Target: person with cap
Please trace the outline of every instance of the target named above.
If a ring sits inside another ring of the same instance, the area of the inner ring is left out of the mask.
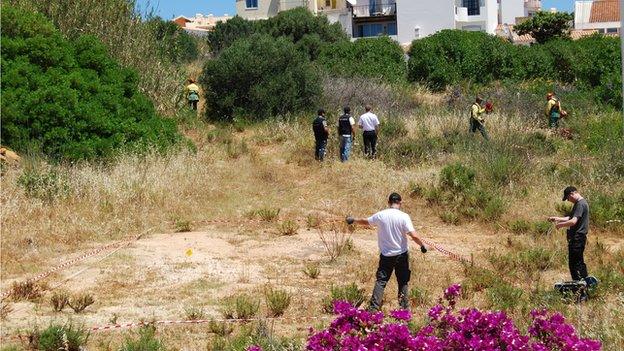
[[[378,118],[375,114],[371,112],[372,109],[370,105],[365,105],[365,113],[360,116],[358,120],[358,125],[363,131],[363,135],[364,153],[368,156],[374,158],[376,155],[376,148],[379,130],[380,123]]]
[[[350,115],[351,109],[347,106],[343,108],[344,114],[338,118],[338,134],[340,138],[340,156],[341,162],[346,162],[349,158],[351,147],[355,133],[354,127],[355,123],[354,118]]]
[[[568,255],[569,263],[569,269],[573,280],[577,281],[588,277],[587,267],[584,261],[584,252],[586,244],[589,226],[589,206],[587,201],[585,200],[574,186],[569,186],[564,189],[562,201],[569,201],[574,204],[570,215],[563,217],[549,217],[548,220],[555,223],[557,229],[563,228],[567,228]]]
[[[188,82],[189,83],[186,88],[187,98],[189,105],[190,109],[197,110],[197,106],[199,99],[199,88],[198,86],[193,79],[189,79]]]
[[[398,193],[391,193],[388,199],[388,208],[378,212],[367,218],[354,218],[350,216],[345,219],[348,224],[371,225],[377,227],[378,244],[380,252],[378,268],[376,274],[376,280],[369,306],[369,310],[376,311],[381,307],[384,292],[386,285],[394,270],[398,285],[398,297],[400,308],[409,309],[408,296],[408,284],[411,272],[409,268],[408,237],[418,244],[422,253],[426,253],[427,249],[417,236],[410,217],[407,213],[401,211],[402,199]]]
[[[482,115],[487,112],[486,109],[481,106],[483,99],[477,96],[475,102],[471,107],[470,116],[470,126],[469,131],[474,134],[478,129],[485,140],[490,140],[486,130],[484,125],[485,121]]]
[[[561,103],[559,99],[551,92],[546,94],[547,103],[545,113],[549,118],[549,128],[557,128],[559,123],[559,119],[568,114],[561,109]]]
[[[323,161],[324,159],[328,136],[329,136],[329,131],[325,117],[325,113],[324,109],[319,109],[317,115],[312,124],[314,134],[315,138],[315,159],[319,161]]]

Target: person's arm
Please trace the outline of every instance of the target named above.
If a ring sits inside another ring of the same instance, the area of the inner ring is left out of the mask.
[[[411,237],[414,242],[419,245],[420,249],[422,253],[426,253],[427,251],[427,249],[423,243],[418,237],[416,234],[415,230],[413,231],[411,231],[406,234],[407,236]]]
[[[570,220],[570,218],[569,216],[561,217],[552,216],[548,218],[548,221],[556,223],[563,222]]]
[[[378,118],[376,116],[375,118],[375,124],[376,122],[375,128],[376,134],[379,134],[380,127],[380,123]]]
[[[550,110],[551,112],[553,104],[552,100],[549,100],[547,103],[545,114],[548,116],[550,115]]]
[[[572,217],[565,221],[562,221],[556,222],[556,229],[558,229],[570,227],[575,226],[578,221],[578,217]]]
[[[354,129],[355,122],[353,118],[351,116],[350,118],[351,131],[351,135],[354,139],[355,135],[355,127]]]

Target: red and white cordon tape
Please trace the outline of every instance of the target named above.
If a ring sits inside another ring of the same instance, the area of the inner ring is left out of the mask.
[[[193,324],[200,324],[220,322],[234,323],[256,321],[297,321],[320,320],[335,318],[332,316],[313,316],[307,317],[301,316],[299,317],[272,317],[262,318],[240,319],[217,319],[185,320],[163,320],[148,322],[144,321],[118,324],[114,324],[98,326],[94,326],[88,329],[92,332],[125,329],[136,327],[151,325],[170,325]]]
[[[79,262],[96,255],[100,253],[109,249],[126,246],[135,241],[145,234],[145,232],[143,232],[133,237],[134,238],[119,241],[109,244],[104,245],[96,249],[86,253],[73,259],[66,261],[55,267],[47,271],[41,273],[22,282],[22,284],[39,281],[60,270],[71,266]],[[3,300],[8,297],[12,294],[12,290],[8,290],[0,294],[0,299]]]
[[[430,241],[426,239],[420,238],[421,241],[427,245],[434,248],[435,249],[439,252],[454,260],[462,262],[469,262],[471,261],[462,256],[458,254],[444,248],[438,244]]]

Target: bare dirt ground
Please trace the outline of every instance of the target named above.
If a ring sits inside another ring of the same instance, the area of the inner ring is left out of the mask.
[[[355,281],[369,292],[372,286],[377,253],[376,235],[372,229],[362,228],[352,234],[353,250],[335,262],[330,263],[321,240],[316,229],[300,229],[295,236],[278,236],[269,224],[249,224],[233,228],[209,226],[194,232],[150,234],[107,257],[103,253],[64,270],[53,278],[57,282],[70,278],[63,286],[49,288],[88,292],[94,295],[96,303],[81,314],[76,314],[69,309],[59,313],[54,312],[45,297],[40,303],[26,302],[15,303],[13,312],[3,324],[3,335],[13,335],[36,325],[45,326],[51,321],[69,318],[86,326],[106,325],[112,322],[125,323],[143,320],[174,320],[185,319],[185,309],[198,306],[204,309],[207,318],[222,318],[220,312],[223,299],[237,292],[250,292],[261,297],[263,287],[269,283],[293,293],[295,302],[286,313],[285,317],[308,317],[321,316],[320,301],[331,285]],[[439,226],[422,228],[421,234],[449,249],[468,257],[477,250],[492,245],[496,238],[490,234],[477,232],[468,227]],[[433,250],[424,256],[416,249],[412,255],[414,275],[413,282],[420,285],[439,278],[450,280],[462,266]],[[312,279],[304,275],[302,270],[306,262],[321,262],[321,273],[318,279]],[[282,332],[294,332],[309,325],[309,320],[302,320],[298,323],[289,322],[277,326]],[[388,289],[388,308],[397,306],[393,298],[397,290],[391,284]],[[76,255],[57,257],[54,261],[61,262]],[[3,282],[3,291],[8,288],[9,279]],[[28,277],[12,277],[18,280]],[[114,331],[98,333],[119,333]]]

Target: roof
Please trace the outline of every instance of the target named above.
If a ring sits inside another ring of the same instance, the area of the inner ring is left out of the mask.
[[[172,21],[177,21],[175,20],[182,19],[186,21],[184,22],[191,22],[191,19],[188,18],[182,15],[180,16],[175,17]]]
[[[591,8],[591,12],[589,21],[590,23],[601,22],[616,22],[620,21],[620,1],[616,0],[600,0],[598,1],[594,1]]]
[[[571,38],[574,40],[575,40],[598,33],[599,32],[595,29],[588,29],[586,30],[572,30],[570,33]]]

